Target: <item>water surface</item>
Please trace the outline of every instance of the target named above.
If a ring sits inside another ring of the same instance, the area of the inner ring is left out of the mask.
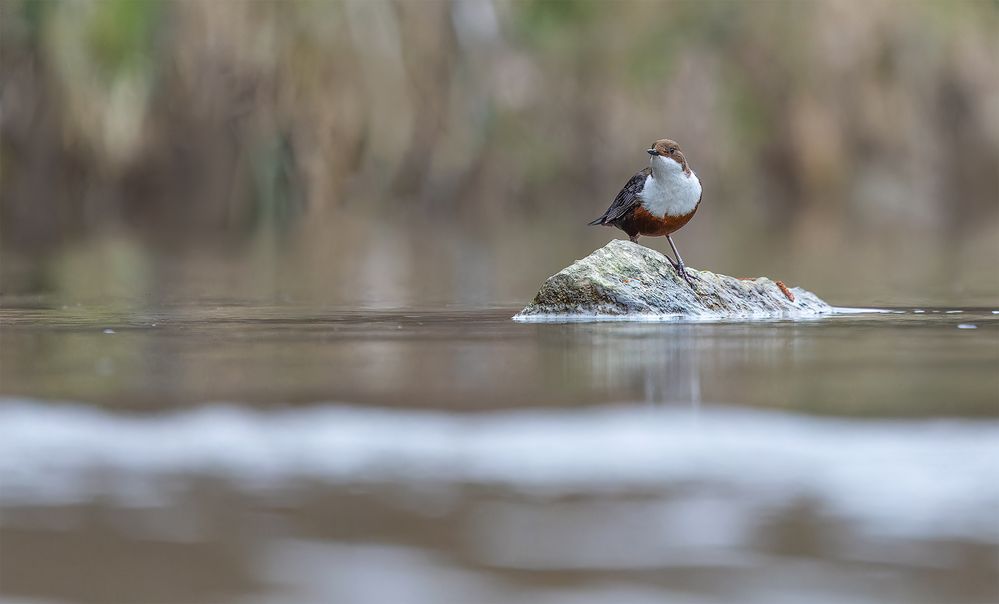
[[[286,305],[204,304],[92,307],[21,297],[4,301],[0,339],[0,596],[13,601],[64,602],[991,602],[999,595],[999,490],[999,315],[991,308],[908,308],[795,322],[518,324],[509,319],[517,308],[369,311]]]

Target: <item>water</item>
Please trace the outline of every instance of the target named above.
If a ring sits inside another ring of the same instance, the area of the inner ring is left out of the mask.
[[[981,603],[999,600],[999,316],[993,308],[905,308],[796,322],[518,324],[509,319],[518,308],[369,311],[287,305],[181,304],[162,306],[66,306],[41,298],[8,298],[0,311],[0,597],[12,602],[435,602],[830,602]]]

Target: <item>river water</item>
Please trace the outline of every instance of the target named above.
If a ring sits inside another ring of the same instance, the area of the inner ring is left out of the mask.
[[[62,305],[40,297],[7,297],[0,312],[0,596],[8,602],[601,603],[689,602],[986,603],[999,597],[999,308],[900,308],[791,322],[521,324],[509,320],[518,308],[453,308],[364,311],[324,307],[203,303],[133,306]]]

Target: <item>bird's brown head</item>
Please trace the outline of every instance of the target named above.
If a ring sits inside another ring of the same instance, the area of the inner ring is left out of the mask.
[[[654,142],[647,151],[652,158],[660,157],[668,160],[672,160],[679,164],[685,173],[689,173],[690,170],[684,155],[678,144],[674,141],[669,139],[661,139]]]

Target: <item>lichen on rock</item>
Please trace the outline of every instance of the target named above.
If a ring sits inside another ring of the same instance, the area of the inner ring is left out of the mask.
[[[833,313],[832,307],[810,292],[799,288],[790,288],[790,297],[778,283],[764,277],[748,280],[687,268],[694,281],[693,288],[679,276],[663,254],[630,241],[615,240],[547,279],[532,302],[513,318],[520,321],[600,319],[633,320],[801,318]]]

